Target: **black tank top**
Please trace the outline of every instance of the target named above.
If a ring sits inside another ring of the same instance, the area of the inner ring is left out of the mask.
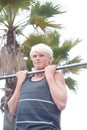
[[[22,89],[19,100],[17,112],[17,119],[16,123],[17,127],[16,130],[60,130],[60,120],[61,112],[57,107],[52,99],[49,89],[48,84],[46,80],[46,78],[42,78],[44,79],[38,81],[34,81],[32,82],[30,77],[27,77],[27,78],[24,83],[22,87]]]

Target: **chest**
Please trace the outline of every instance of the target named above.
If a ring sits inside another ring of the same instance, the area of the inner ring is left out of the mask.
[[[45,78],[44,78],[41,80],[32,82],[31,80],[27,79],[24,83],[22,87],[22,90],[20,96],[21,99],[27,99],[25,98],[31,99],[35,99],[50,100],[51,101],[52,100],[49,88],[48,84]]]

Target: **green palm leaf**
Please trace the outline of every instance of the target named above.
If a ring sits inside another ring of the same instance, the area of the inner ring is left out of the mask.
[[[60,36],[61,36],[57,30],[62,28],[62,25],[57,23],[54,22],[56,21],[52,21],[52,18],[60,14],[65,13],[65,11],[61,11],[60,5],[55,5],[51,2],[46,2],[43,4],[40,3],[40,1],[30,0],[0,0],[0,32],[1,40],[4,41],[4,44],[9,54],[11,53],[13,55],[15,52],[15,59],[18,53],[19,52],[23,52],[23,55],[27,57],[29,61],[26,61],[27,63],[28,68],[31,69],[32,65],[29,57],[29,53],[31,46],[42,42],[46,44],[51,46],[54,52],[54,59],[52,64],[61,65],[78,62],[82,61],[81,57],[77,56],[72,59],[70,59],[70,53],[71,49],[77,45],[82,40],[77,39],[73,41],[69,40],[66,40],[62,43],[60,43]],[[78,74],[81,69],[80,67],[78,68],[72,68],[67,70],[63,70],[63,74],[66,75],[71,73],[72,74]],[[71,80],[71,87],[73,90],[75,80]],[[22,41],[22,42],[19,46],[20,40],[17,39],[22,39],[23,36],[25,39],[25,41]],[[24,34],[24,29],[26,29],[26,27],[28,31],[25,33]],[[31,25],[33,29],[32,33],[29,27],[31,27]],[[0,58],[0,65],[2,64]],[[15,70],[15,68],[13,65],[13,70]],[[6,65],[6,69],[3,70],[8,70]],[[10,72],[12,75],[12,70]],[[55,28],[56,30],[56,31],[54,30]],[[33,36],[32,34],[33,32]],[[29,37],[28,35],[29,33]],[[21,34],[21,38],[20,36]]]

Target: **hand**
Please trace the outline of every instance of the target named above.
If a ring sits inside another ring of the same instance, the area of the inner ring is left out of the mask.
[[[28,70],[23,70],[25,71],[20,71],[16,73],[17,81],[18,82],[22,84],[25,80],[28,73]]]
[[[56,65],[50,65],[46,67],[45,70],[45,75],[54,75],[56,72]]]

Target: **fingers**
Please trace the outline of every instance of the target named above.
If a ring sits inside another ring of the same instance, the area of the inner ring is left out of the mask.
[[[56,71],[56,65],[50,65],[46,67],[45,70],[45,74],[49,74],[47,73],[51,74],[54,74]]]
[[[20,80],[18,79],[22,80],[25,80],[27,73],[28,75],[28,70],[23,70],[25,71],[18,71],[16,74],[17,79]]]

